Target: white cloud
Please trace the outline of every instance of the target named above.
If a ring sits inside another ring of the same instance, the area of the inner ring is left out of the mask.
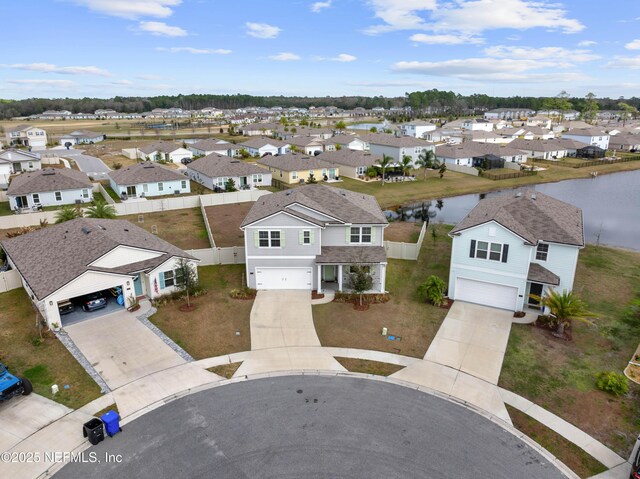
[[[331,7],[332,1],[333,0],[329,0],[325,1],[319,1],[312,4],[310,8],[312,12],[317,13],[324,9]]]
[[[148,74],[140,74],[142,75],[137,75],[136,78],[139,79],[147,81],[154,81],[159,80],[162,78],[158,75]]]
[[[233,51],[226,49],[204,49],[189,47],[171,47],[167,48],[163,47],[157,47],[156,50],[159,51],[164,51],[173,53],[177,53],[184,52],[194,54],[215,54],[224,55],[229,54]]]
[[[411,41],[433,45],[437,44],[444,45],[473,44],[479,44],[485,41],[481,38],[463,35],[447,34],[435,34],[437,35],[417,33],[413,35],[409,38]]]
[[[61,67],[53,64],[45,63],[31,63],[29,64],[0,64],[0,68],[6,68],[47,73],[51,73],[75,75],[87,75],[108,76],[112,76],[112,74],[106,70],[93,66],[75,66]]]
[[[268,58],[272,60],[279,61],[296,61],[301,59],[302,58],[298,55],[290,52],[282,52],[275,55],[269,56]]]
[[[108,15],[131,19],[147,16],[150,17],[165,18],[171,15],[173,12],[172,8],[181,4],[183,0],[70,0],[78,5],[84,6],[95,12],[102,13]]]
[[[248,22],[245,24],[247,29],[247,34],[256,38],[267,39],[272,39],[277,37],[282,30],[278,27],[263,23],[258,23]]]
[[[133,82],[129,80],[124,79],[122,80],[117,80],[110,82],[110,84],[120,86],[129,86],[133,84]]]
[[[625,48],[631,50],[640,50],[640,39],[636,39],[630,42],[625,45]]]
[[[640,56],[630,57],[616,56],[611,62],[607,63],[606,67],[614,68],[627,69],[631,69],[635,70],[640,69]]]
[[[351,62],[357,60],[356,56],[344,53],[339,54],[335,57],[329,59],[333,61],[344,62]]]
[[[572,50],[559,47],[543,47],[539,48],[529,47],[505,46],[493,46],[485,49],[484,52],[488,56],[500,58],[509,58],[539,60],[561,60],[571,62],[586,62],[602,58],[598,55],[594,54],[588,50]]]
[[[597,42],[595,41],[589,40],[585,40],[580,42],[577,44],[579,47],[587,47],[592,46],[597,44]]]
[[[179,27],[175,26],[170,26],[163,22],[149,21],[144,21],[139,23],[139,30],[150,33],[157,36],[162,36],[175,37],[186,36],[187,32],[183,29]]]
[[[364,32],[374,34],[399,30],[427,30],[436,33],[462,32],[468,35],[477,35],[485,31],[504,28],[522,30],[539,27],[549,30],[560,30],[564,33],[577,33],[585,28],[578,20],[567,17],[567,12],[556,4],[543,2],[539,0],[458,0],[437,5],[435,0],[369,0],[368,4],[373,8],[376,17],[383,20],[384,24],[371,26]],[[419,15],[427,11],[430,15],[428,20]]]
[[[36,79],[19,79],[15,80],[8,80],[5,82],[12,84],[18,85],[33,86],[46,86],[50,87],[63,88],[73,87],[77,84],[70,80],[58,80]]]

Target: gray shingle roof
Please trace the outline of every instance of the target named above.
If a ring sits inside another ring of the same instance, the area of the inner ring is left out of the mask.
[[[468,215],[451,230],[450,234],[455,234],[467,229],[493,220],[522,237],[530,244],[536,244],[540,241],[552,242],[580,246],[584,245],[582,209],[530,189],[526,189],[518,196],[512,192],[486,198],[480,201]]]
[[[557,275],[545,268],[541,265],[537,263],[530,263],[527,280],[530,281],[548,284],[556,286],[560,284],[560,279]]]
[[[8,195],[22,195],[36,193],[92,188],[92,184],[85,173],[75,170],[67,168],[45,168],[45,169],[29,172],[25,172],[12,179],[7,192]]]
[[[425,140],[408,136],[397,137],[393,135],[382,133],[372,134],[364,135],[361,139],[366,142],[373,145],[377,145],[390,146],[398,148],[429,147],[434,145],[433,144]]]
[[[40,155],[36,153],[22,150],[9,149],[5,151],[0,151],[0,162],[5,162],[9,163],[27,161],[40,161]]]
[[[275,147],[282,147],[288,145],[288,143],[276,139],[261,137],[257,137],[259,138],[254,138],[247,140],[243,142],[239,145],[240,147],[259,148],[263,147],[266,145],[271,145]]]
[[[64,135],[60,138],[96,138],[105,136],[105,134],[91,131],[87,130],[77,130],[70,133]]]
[[[334,151],[326,151],[317,156],[318,159],[323,160],[331,164],[343,165],[352,167],[367,166],[371,166],[378,163],[381,158],[382,157],[374,155],[367,151],[363,151],[346,149]]]
[[[222,177],[229,177],[268,173],[268,170],[257,165],[249,163],[223,155],[213,153],[186,165],[187,169],[194,171],[211,178]]]
[[[139,148],[140,151],[146,154],[150,154],[156,152],[170,153],[182,147],[170,141],[156,141]]]
[[[387,220],[375,198],[375,197],[338,188],[311,184],[264,196],[258,199],[242,222],[241,228],[280,211],[286,211],[294,215],[299,215],[288,206],[295,204],[302,205],[337,219],[343,223],[366,224],[387,224]]]
[[[117,170],[110,171],[108,176],[114,180],[117,185],[132,185],[144,183],[151,183],[169,181],[179,181],[187,179],[184,175],[176,171],[151,162],[148,161],[139,163]]]
[[[193,148],[204,151],[216,151],[221,150],[234,149],[235,145],[226,141],[214,138],[210,138],[208,139],[200,140],[192,145]]]
[[[510,147],[521,150],[525,152],[534,151],[549,152],[570,149],[577,149],[586,146],[588,144],[565,138],[563,139],[535,140],[516,139],[509,143]]]
[[[295,171],[308,170],[322,168],[327,168],[331,166],[330,164],[316,157],[305,154],[289,153],[285,155],[275,156],[268,155],[256,160],[261,164],[284,171]]]
[[[316,256],[316,263],[320,263],[355,264],[383,263],[387,261],[387,256],[384,247],[380,246],[322,246],[320,255]]]
[[[1,245],[35,294],[40,299],[44,298],[88,270],[118,273],[128,273],[156,267],[171,257],[176,256],[192,259],[194,258],[178,248],[126,220],[113,220],[81,218],[67,222],[48,226],[32,233],[0,241]],[[158,257],[147,261],[143,269],[139,263],[112,268],[96,267],[88,265],[119,245],[123,245],[165,253]]]

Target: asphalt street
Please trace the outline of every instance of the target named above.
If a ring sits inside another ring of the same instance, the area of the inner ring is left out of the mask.
[[[85,454],[94,453],[99,463],[71,463],[56,474],[56,478],[72,479],[99,478],[251,478],[274,477],[305,478],[433,478],[492,479],[526,477],[539,479],[564,478],[563,474],[539,454],[514,436],[480,415],[445,400],[406,387],[358,378],[305,376],[287,376],[235,383],[194,394],[172,402],[143,416],[124,427],[123,432],[89,449]],[[106,462],[106,452],[113,458],[123,457],[121,462]]]
[[[75,161],[77,164],[79,169],[96,180],[108,179],[107,173],[112,170],[99,158],[87,155],[84,155],[82,150],[76,150],[72,148],[70,149],[60,149],[50,150],[57,153],[60,157]]]

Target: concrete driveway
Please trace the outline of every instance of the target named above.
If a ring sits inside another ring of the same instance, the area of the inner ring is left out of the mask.
[[[493,384],[497,384],[499,377],[513,319],[513,312],[457,301],[452,306],[425,355],[424,359],[453,368]]]
[[[311,304],[311,295],[309,291],[278,290],[280,291],[258,291],[250,316],[251,346],[252,350],[287,347],[305,346],[320,347],[320,342],[314,329]]]
[[[162,370],[187,363],[148,328],[135,318],[135,314],[127,311],[122,311],[84,321],[64,328],[68,335],[112,390],[122,386],[140,378]]]

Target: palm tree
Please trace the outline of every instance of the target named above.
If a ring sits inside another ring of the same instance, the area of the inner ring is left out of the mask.
[[[559,336],[563,336],[566,327],[571,325],[571,320],[578,320],[590,324],[594,324],[587,318],[596,316],[589,311],[586,303],[580,299],[571,291],[564,290],[560,293],[552,289],[540,300],[541,304],[547,307],[551,310],[551,314],[556,318],[557,326],[555,334]],[[539,299],[538,297],[533,296],[534,298]]]
[[[70,205],[65,205],[56,213],[55,222],[57,224],[72,220],[83,216],[82,210],[75,208]]]
[[[408,171],[409,171],[413,161],[412,157],[408,155],[404,155],[401,161],[401,165],[403,176],[403,183],[405,180],[405,178]]]
[[[418,166],[424,168],[424,179],[426,182],[427,169],[433,167],[436,160],[435,153],[431,150],[424,150],[418,157],[418,159],[414,162]]]
[[[386,168],[390,165],[393,159],[390,156],[383,154],[382,159],[378,160],[378,162],[377,166],[381,167],[382,173],[382,185],[384,185],[385,179],[385,172]]]
[[[90,218],[113,219],[117,217],[116,211],[114,207],[102,201],[100,201],[95,203],[95,205],[88,208],[87,207],[86,216]]]

